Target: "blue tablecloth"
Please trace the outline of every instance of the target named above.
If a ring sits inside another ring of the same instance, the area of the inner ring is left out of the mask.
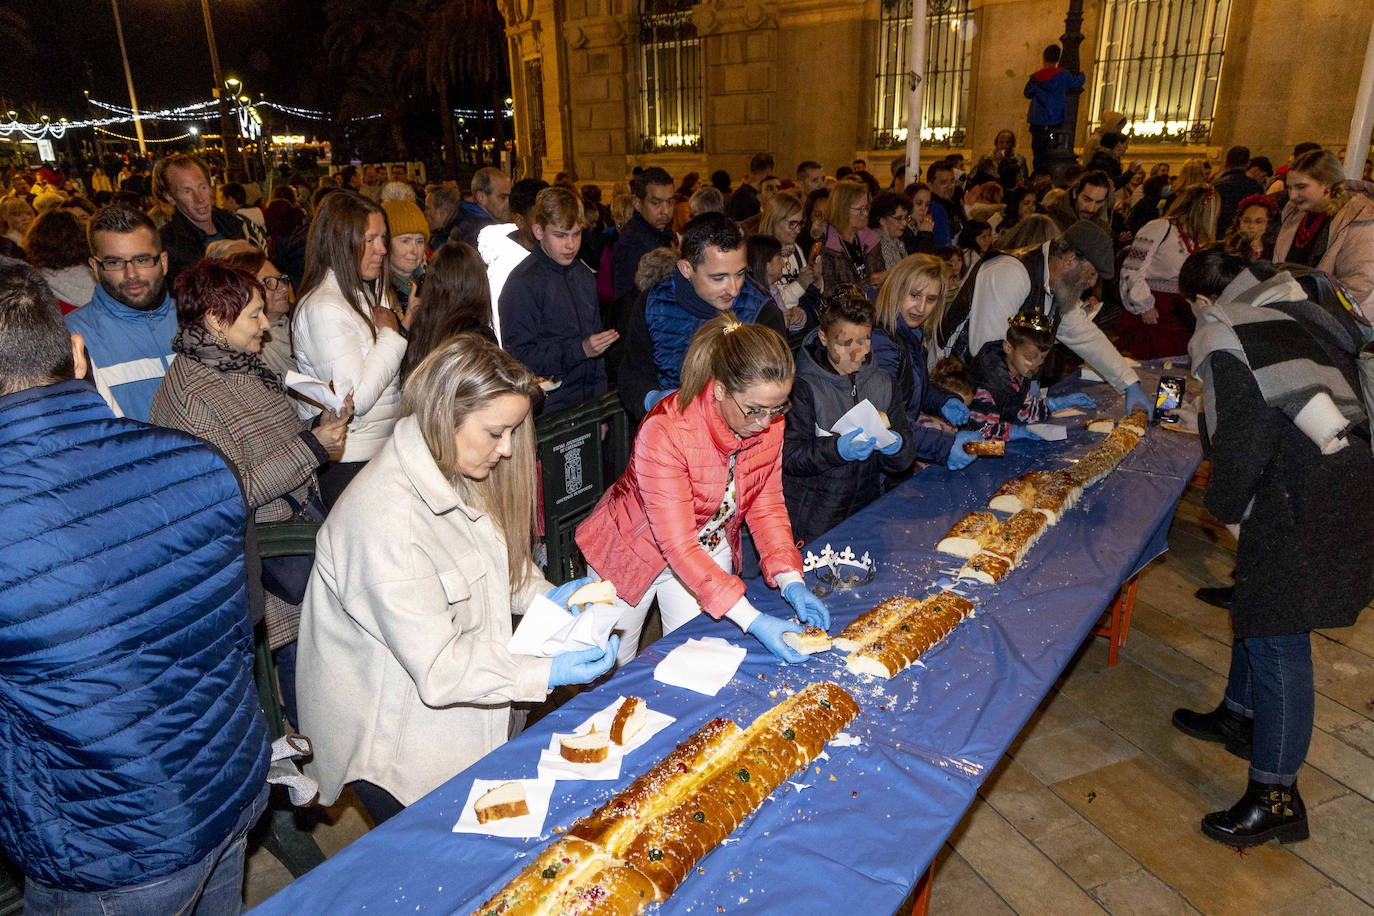
[[[254,913],[465,913],[474,910],[556,834],[612,795],[710,718],[723,714],[744,726],[792,690],[828,678],[851,690],[862,710],[847,731],[863,744],[835,748],[780,788],[725,844],[710,853],[660,912],[671,915],[733,912],[831,915],[839,901],[852,913],[891,913],[900,905],[975,797],[976,791],[1083,641],[1124,580],[1162,550],[1176,502],[1202,457],[1197,437],[1158,428],[1033,547],[1023,566],[996,587],[960,586],[979,606],[978,613],[910,669],[885,682],[848,675],[839,652],[815,656],[805,665],[779,666],[754,639],[705,616],[653,644],[607,683],[575,699],[258,907]],[[1016,442],[1003,460],[980,459],[959,475],[928,468],[819,540],[877,557],[880,567],[872,585],[827,597],[837,631],[854,617],[893,594],[926,595],[958,565],[933,547],[955,520],[983,506],[1000,483],[1031,469],[1063,466],[1102,440],[1075,423],[1068,442]],[[568,731],[619,695],[637,695],[678,721],[625,760],[618,782],[559,781],[541,838],[520,840],[451,833],[474,778],[530,778],[552,731]],[[654,665],[688,637],[722,635],[750,650],[734,680],[715,699],[658,683],[651,678]],[[782,615],[786,605],[759,580],[750,585],[749,597],[760,607]],[[1121,399],[1100,385],[1088,387],[1102,407],[1119,415]],[[1150,391],[1159,372],[1141,372]]]

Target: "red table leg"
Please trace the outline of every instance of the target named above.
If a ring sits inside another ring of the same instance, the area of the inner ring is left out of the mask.
[[[912,907],[911,916],[927,916],[929,908],[931,881],[931,869],[928,868],[917,883]]]
[[[1133,577],[1121,586],[1109,610],[1110,622],[1095,629],[1094,634],[1107,637],[1109,641],[1109,667],[1116,667],[1120,647],[1124,646],[1128,635],[1138,586],[1138,575]]]

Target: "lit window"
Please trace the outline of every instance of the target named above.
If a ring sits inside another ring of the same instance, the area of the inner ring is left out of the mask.
[[[1096,64],[1093,68],[1093,119],[1106,110],[1123,112],[1128,120],[1126,132],[1137,139],[1204,144],[1210,139],[1231,0],[1105,0]]]
[[[702,99],[702,63],[701,42],[691,15],[692,3],[688,0],[642,0],[640,31],[641,148],[643,152],[701,149]]]
[[[926,23],[927,33],[926,63],[923,78],[921,143],[944,147],[962,147],[968,123],[971,52],[976,25],[967,0],[928,0]],[[908,129],[907,103],[911,68],[909,59],[912,0],[882,0],[880,10],[874,119],[874,149],[897,148],[905,146]]]

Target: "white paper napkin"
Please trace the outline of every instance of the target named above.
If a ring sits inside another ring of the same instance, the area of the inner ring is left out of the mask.
[[[547,748],[541,751],[538,769],[538,778],[550,780],[613,780],[619,777],[621,762],[626,755],[644,744],[656,734],[674,722],[674,718],[646,707],[647,716],[644,726],[623,746],[611,742],[606,760],[596,763],[577,763],[566,760],[559,752],[559,740],[573,735],[554,733]],[[620,698],[579,725],[572,734],[584,735],[594,727],[598,732],[609,733],[614,717],[625,697]]]
[[[674,649],[656,666],[654,676],[659,682],[692,690],[712,697],[731,680],[747,653],[745,649],[718,637],[690,638],[685,644]]]
[[[554,786],[552,781],[533,779],[514,780],[522,784],[530,813],[524,816],[504,819],[482,824],[478,823],[474,806],[477,800],[489,790],[510,780],[496,780],[474,779],[470,792],[459,819],[452,829],[456,833],[468,833],[517,838],[537,837],[542,833]]]
[[[293,370],[288,370],[284,377],[283,382],[286,387],[308,399],[322,405],[327,409],[338,412],[342,406],[347,393],[341,395],[332,390],[327,383]]]
[[[1045,441],[1055,441],[1067,439],[1067,431],[1065,427],[1054,423],[1033,423],[1027,425],[1027,430]]]
[[[588,604],[580,615],[575,615],[542,595],[536,595],[506,646],[514,654],[549,657],[565,652],[605,646],[622,612],[618,606],[606,604]]]
[[[888,446],[897,440],[897,436],[883,422],[876,408],[868,399],[864,399],[843,415],[831,428],[836,435],[842,436],[854,429],[861,429],[864,436],[874,440],[875,448],[880,449]]]

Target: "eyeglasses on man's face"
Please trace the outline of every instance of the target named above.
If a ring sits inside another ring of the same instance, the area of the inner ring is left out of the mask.
[[[259,278],[266,290],[274,292],[288,287],[290,283],[290,278],[284,275],[277,275],[273,276],[266,276]]]
[[[745,407],[731,394],[731,398],[744,416],[750,420],[771,420],[785,415],[792,406],[789,400],[776,407]]]
[[[158,264],[160,256],[151,254],[140,254],[131,258],[107,257],[97,259],[100,268],[109,273],[118,273],[123,272],[128,264],[132,264],[137,270],[149,270]]]

